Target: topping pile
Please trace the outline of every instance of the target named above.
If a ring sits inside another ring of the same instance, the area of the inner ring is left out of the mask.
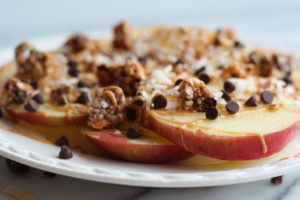
[[[13,64],[17,65],[17,74],[6,83],[1,96],[1,106],[10,109],[23,109],[28,112],[39,112],[41,106],[51,106],[64,111],[69,115],[76,114],[88,115],[88,125],[95,129],[112,128],[121,124],[126,121],[133,121],[138,118],[136,109],[151,110],[165,110],[187,112],[203,112],[208,120],[215,120],[221,115],[233,115],[246,108],[251,108],[259,106],[269,106],[275,108],[293,100],[298,100],[298,90],[293,81],[293,73],[294,63],[291,55],[248,47],[239,41],[233,29],[222,29],[214,31],[209,31],[194,27],[158,27],[147,30],[135,31],[131,25],[124,21],[114,28],[113,38],[107,38],[99,40],[92,39],[85,35],[77,34],[70,37],[60,49],[48,52],[40,51],[28,42],[21,43],[15,50],[15,60]],[[137,133],[132,128],[126,133],[131,137],[137,137]]]

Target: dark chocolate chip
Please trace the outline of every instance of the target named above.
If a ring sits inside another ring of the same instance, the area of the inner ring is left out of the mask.
[[[208,84],[209,83],[211,79],[210,76],[205,73],[201,73],[199,76],[199,79],[205,83],[206,84]]]
[[[245,103],[246,106],[254,107],[258,105],[258,101],[256,97],[256,96],[253,95],[249,97],[249,98]]]
[[[217,46],[221,45],[221,43],[218,37],[216,37],[213,43],[215,45],[213,46]]]
[[[86,92],[82,92],[78,98],[77,97],[76,103],[82,104],[85,105],[90,102],[90,100],[88,94]]]
[[[179,85],[182,81],[184,79],[177,79],[174,85],[175,86]]]
[[[65,97],[64,99],[62,96],[58,102],[58,104],[62,106],[65,105],[66,105]]]
[[[39,88],[38,87],[38,81],[34,80],[33,79],[30,83],[31,86],[35,89]]]
[[[34,100],[32,99],[28,101],[28,102],[24,107],[25,110],[29,112],[36,112],[38,110],[39,106],[39,104]]]
[[[234,91],[236,89],[234,84],[229,81],[226,81],[224,84],[224,89],[225,91],[230,93]]]
[[[33,99],[39,104],[43,104],[44,103],[44,99],[42,94],[41,93],[37,93],[34,97],[33,95]]]
[[[4,117],[3,116],[3,110],[1,106],[0,108],[0,118]]]
[[[131,107],[126,107],[125,109],[125,113],[126,117],[129,121],[133,121],[137,119],[137,114],[135,109]]]
[[[73,154],[69,147],[65,146],[61,146],[61,151],[60,149],[59,156],[57,156],[61,159],[69,159],[73,157]]]
[[[153,97],[152,102],[154,105],[154,109],[158,109],[165,108],[167,105],[167,100],[165,96],[161,95],[157,95]]]
[[[200,106],[200,110],[201,112],[205,112],[208,108],[212,107],[216,107],[217,103],[217,101],[213,98],[208,98],[206,99],[202,102]]]
[[[278,185],[282,183],[283,181],[283,176],[277,176],[279,177],[274,177],[271,179],[271,183],[275,185]]]
[[[148,58],[146,57],[138,57],[138,61],[141,63],[143,63],[147,62]]]
[[[224,69],[224,64],[223,66],[222,64],[218,66],[217,69],[221,70]]]
[[[128,138],[133,139],[141,137],[141,135],[135,128],[131,127],[127,130],[126,135]]]
[[[44,176],[49,178],[53,178],[57,176],[57,174],[50,172],[44,172],[43,174]]]
[[[77,85],[78,88],[88,88],[91,86],[89,84],[81,80],[80,80]]]
[[[76,68],[69,68],[68,73],[69,75],[73,77],[77,77],[79,74],[79,70]]]
[[[62,136],[56,140],[55,143],[56,145],[61,146],[69,146],[69,142],[67,137],[66,136]]]
[[[9,159],[6,159],[6,163],[9,169],[13,172],[17,174],[25,174],[29,172],[30,168],[29,166],[25,165]]]
[[[207,67],[203,66],[201,67],[195,71],[195,75],[198,76],[198,75],[206,70],[206,68]]]
[[[25,91],[20,91],[16,90],[15,92],[14,90],[14,96],[12,102],[16,104],[23,104],[25,101],[28,95],[27,94]]]
[[[284,82],[288,85],[289,84],[293,84],[293,81],[290,75],[286,75],[283,79]]]
[[[205,113],[207,119],[213,120],[217,118],[219,114],[219,112],[215,107],[211,107],[207,109]]]
[[[234,47],[237,48],[241,48],[245,46],[240,42],[241,41],[236,40],[234,43]]]
[[[222,91],[223,94],[222,97],[224,99],[227,101],[230,101],[231,99],[230,95],[225,91]]]
[[[228,113],[233,114],[237,113],[239,110],[239,104],[237,102],[233,101],[228,101],[226,105],[226,110],[227,108]]]
[[[97,67],[98,72],[99,71],[103,71],[101,70],[105,71],[108,71],[108,69],[106,65],[103,64]]]
[[[71,68],[76,68],[77,66],[77,62],[73,60],[69,60],[68,62],[68,66]]]
[[[134,105],[143,106],[145,102],[146,101],[141,99],[143,98],[140,98],[133,101],[133,103]]]
[[[266,104],[271,104],[273,100],[273,94],[269,91],[263,91],[261,94],[261,101]]]
[[[174,65],[185,64],[185,63],[182,59],[178,59],[174,64]]]

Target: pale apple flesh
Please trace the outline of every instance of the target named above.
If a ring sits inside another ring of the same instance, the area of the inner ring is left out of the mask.
[[[186,159],[192,156],[193,154],[176,145],[161,137],[155,133],[151,131],[139,130],[142,134],[141,138],[130,139],[126,137],[123,133],[116,132],[111,130],[93,131],[82,129],[82,133],[90,140],[97,145],[102,149],[111,155],[117,158],[124,160],[137,162],[148,163],[163,163],[177,161],[181,160]]]
[[[155,111],[150,111],[143,120],[146,127],[156,132],[160,135],[191,152],[219,159],[228,160],[247,160],[263,158],[278,152],[286,146],[295,136],[296,132],[300,126],[300,113],[299,108],[281,108],[275,111],[268,111],[265,108],[249,110],[236,115],[220,117],[218,120],[205,120],[201,113],[194,114],[188,113],[178,115],[170,113],[168,115]],[[189,122],[195,121],[200,119],[200,121],[196,122],[196,126],[188,126]]]
[[[7,114],[11,116],[12,119],[17,120],[25,121],[26,122],[35,125],[53,126],[66,125],[82,125],[86,123],[87,121],[87,112],[77,113],[75,109],[74,108],[73,112],[68,114],[64,109],[59,110],[56,106],[52,106],[45,104],[42,105],[40,105],[38,111],[34,112],[29,112],[20,107],[11,109],[7,108],[6,109]]]

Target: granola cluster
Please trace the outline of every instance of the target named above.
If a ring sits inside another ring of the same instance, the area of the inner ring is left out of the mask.
[[[145,77],[145,73],[144,69],[141,64],[137,61],[127,60],[125,64],[126,65],[115,66],[109,67],[111,68],[106,68],[105,66],[101,66],[98,70],[98,75],[100,84],[103,85],[118,85],[123,91],[126,97],[127,96],[132,96],[136,94],[140,81],[142,81]]]
[[[96,129],[101,129],[105,127],[111,127],[112,125],[116,125],[123,121],[124,117],[123,109],[125,105],[125,97],[122,89],[116,86],[110,86],[108,87],[100,88],[95,91],[94,94],[93,100],[90,108],[88,112],[89,117],[88,118],[88,125]]]
[[[114,29],[114,36],[113,45],[116,49],[131,50],[133,45],[134,40],[133,33],[133,28],[128,22],[124,21],[121,22],[121,23],[117,25]]]
[[[203,82],[195,78],[187,78],[189,79],[184,79],[180,84],[180,98],[181,106],[183,110],[192,111],[205,111],[208,107],[212,106],[217,103],[216,102],[212,102],[213,95],[212,93],[206,86]]]
[[[16,48],[15,53],[16,61],[18,65],[18,77],[21,77],[22,79],[29,80],[37,80],[42,78],[46,76],[51,76],[56,74],[56,71],[58,67],[56,62],[55,59],[52,54],[36,50],[32,45],[26,42],[25,42],[23,43],[22,43]]]
[[[13,105],[11,104],[17,105],[21,105],[25,103],[30,97],[30,94],[32,94],[33,90],[32,86],[23,82],[16,78],[11,78],[6,84],[4,88],[3,93],[1,96],[1,104],[6,105]]]

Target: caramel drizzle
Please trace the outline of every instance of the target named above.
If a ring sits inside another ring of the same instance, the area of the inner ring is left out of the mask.
[[[202,126],[198,124],[195,124],[200,122],[205,119],[198,119],[193,121],[187,122],[182,122],[175,120],[171,119],[167,119],[162,117],[158,115],[153,112],[150,112],[149,115],[157,119],[171,123],[176,124],[180,126],[180,130],[181,130],[184,128],[182,127],[195,128],[202,130],[212,130],[218,132],[230,134],[230,135],[234,135],[241,134],[240,132],[230,131],[226,130],[222,130],[204,126]],[[261,143],[262,147],[262,152],[265,153],[267,152],[267,147],[265,139],[263,135],[258,133],[250,132],[243,132],[241,133],[247,136],[254,136],[258,137]],[[185,149],[186,147],[184,143],[182,134],[180,134],[183,148],[184,147]],[[180,113],[179,111],[178,113]]]

